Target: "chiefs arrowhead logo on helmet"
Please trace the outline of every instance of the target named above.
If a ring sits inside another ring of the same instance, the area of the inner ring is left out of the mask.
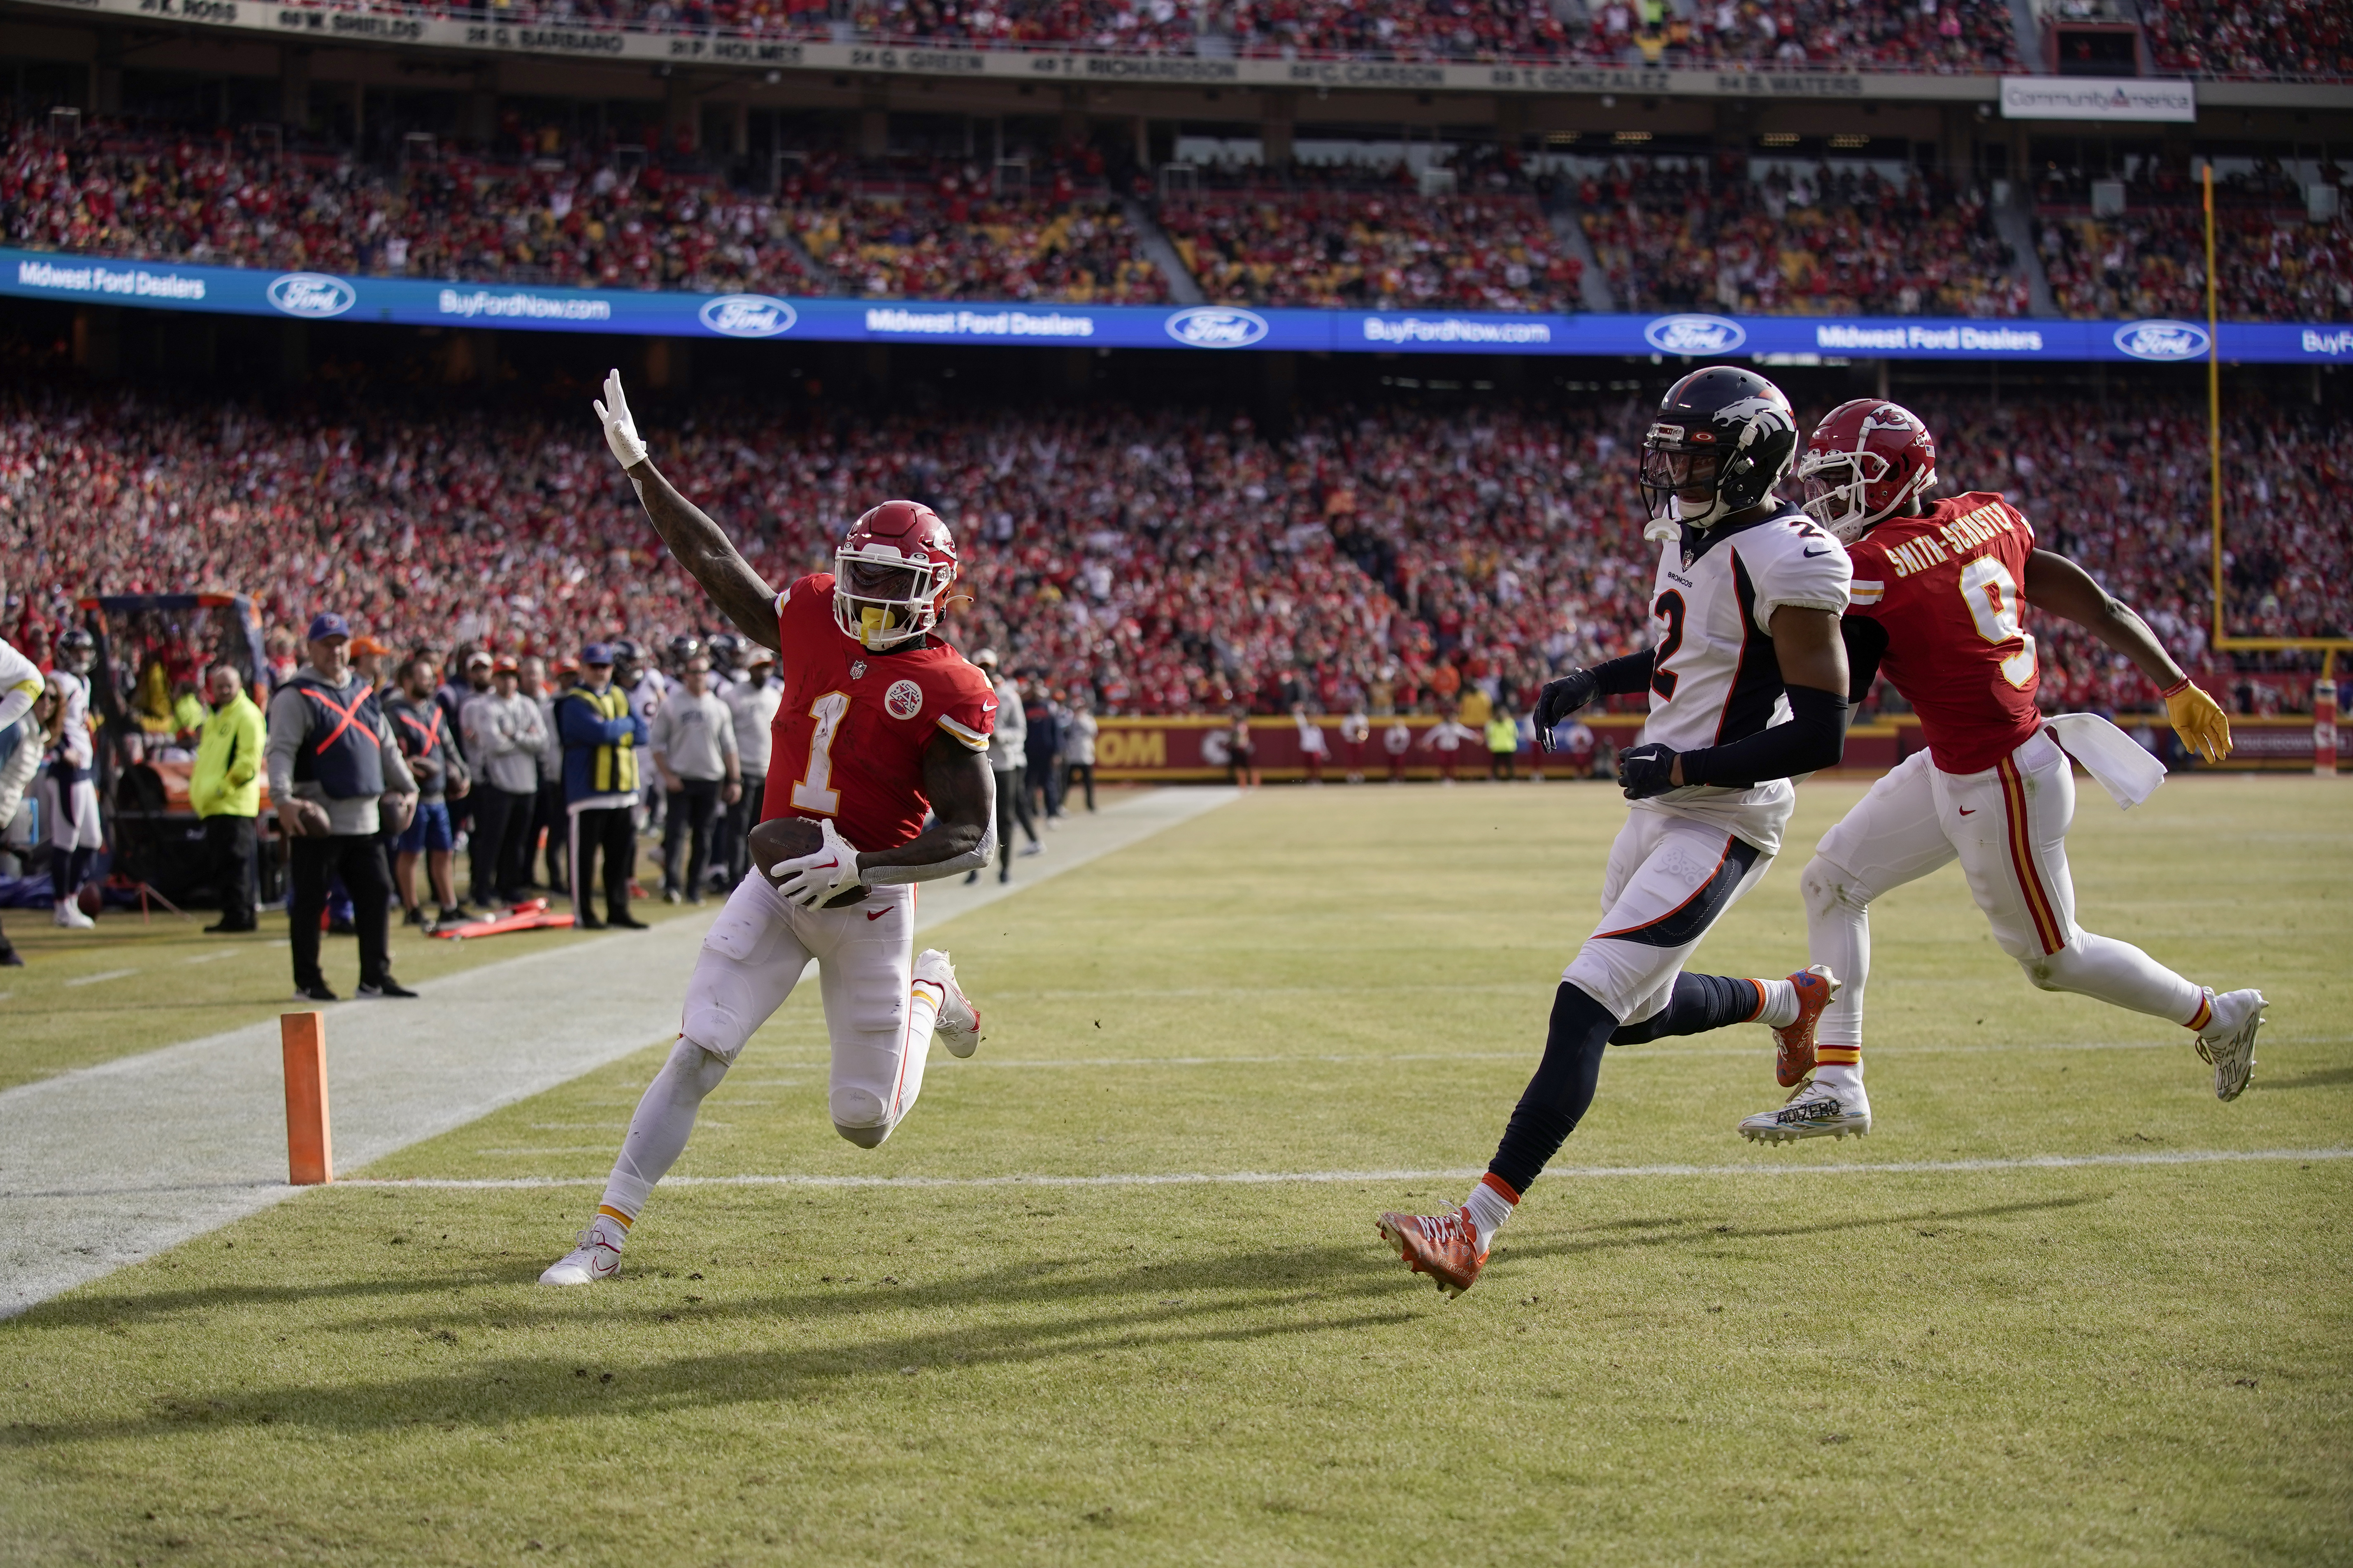
[[[928,634],[936,624],[959,566],[952,531],[929,507],[909,500],[890,500],[869,510],[852,524],[837,550],[833,612],[840,629],[871,651],[886,651]]]
[[[1883,398],[1853,399],[1831,410],[1816,427],[1796,471],[1807,488],[1802,508],[1813,520],[1844,543],[1852,543],[1875,524],[1913,506],[1936,486],[1936,442],[1925,421],[1905,407]]]

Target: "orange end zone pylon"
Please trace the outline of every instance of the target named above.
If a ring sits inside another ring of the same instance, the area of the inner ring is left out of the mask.
[[[290,1184],[321,1184],[332,1182],[332,1159],[322,1013],[308,1012],[281,1015],[281,1041],[285,1080]]]

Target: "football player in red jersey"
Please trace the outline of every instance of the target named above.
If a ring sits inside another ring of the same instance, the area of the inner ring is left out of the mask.
[[[997,701],[983,675],[933,633],[958,568],[952,533],[927,506],[889,500],[857,519],[836,551],[836,573],[804,576],[778,594],[755,573],[711,519],[681,497],[649,459],[613,372],[596,407],[607,437],[670,551],[746,637],[778,652],[785,693],[776,714],[761,820],[795,815],[817,824],[823,837],[817,850],[744,879],[708,932],[689,983],[678,1043],[639,1103],[590,1227],[574,1250],[542,1274],[543,1284],[586,1284],[616,1274],[628,1233],[653,1187],[682,1152],[701,1102],[719,1083],[750,1036],[786,1001],[809,961],[816,960],[831,1047],[829,1110],[839,1133],[864,1148],[881,1145],[916,1101],[934,1031],[954,1056],[972,1054],[980,1023],[943,952],[912,952],[914,883],[961,874],[986,864],[994,847],[994,783],[986,757]]]
[[[1916,414],[1881,398],[1841,404],[1820,423],[1799,466],[1810,517],[1846,544],[1853,567],[1852,598],[1842,623],[1855,703],[1883,673],[1918,714],[1927,746],[1890,771],[1822,840],[1802,877],[1811,959],[1843,983],[1808,1039],[1780,1038],[1782,1084],[1798,1086],[1786,1105],[1743,1121],[1744,1136],[1777,1142],[1870,1130],[1860,1055],[1872,900],[1957,859],[1998,942],[2039,989],[2074,992],[2185,1026],[2214,1070],[2217,1097],[2232,1100],[2246,1086],[2265,999],[2252,988],[2219,994],[2175,973],[2136,947],[2078,926],[2064,842],[2075,804],[2071,753],[2126,806],[2143,799],[2163,780],[2163,767],[2102,718],[2040,713],[2035,640],[2020,624],[2025,605],[2075,623],[2128,658],[2158,688],[2183,742],[2211,763],[2231,749],[2227,716],[2178,666],[2140,618],[2070,559],[2038,546],[2029,521],[1998,494],[1978,491],[1935,501],[1935,437]]]

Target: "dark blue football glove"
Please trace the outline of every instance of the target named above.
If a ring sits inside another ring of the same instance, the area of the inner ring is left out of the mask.
[[[1624,796],[1631,802],[1662,795],[1678,787],[1672,781],[1672,771],[1679,753],[1661,743],[1646,743],[1621,751],[1619,760],[1619,778]]]
[[[1595,673],[1579,668],[1544,685],[1535,713],[1535,724],[1539,748],[1547,752],[1553,749],[1553,731],[1563,721],[1590,702],[1598,691],[1599,680]]]

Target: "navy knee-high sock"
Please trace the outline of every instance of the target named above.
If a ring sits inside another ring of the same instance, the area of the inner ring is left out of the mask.
[[[1515,1193],[1525,1193],[1586,1111],[1594,1098],[1600,1061],[1619,1021],[1599,1002],[1574,984],[1563,981],[1556,993],[1544,1056],[1511,1117],[1489,1170]]]
[[[1664,1037],[1703,1033],[1755,1018],[1762,1004],[1758,985],[1746,979],[1684,973],[1678,975],[1667,1006],[1647,1019],[1618,1028],[1609,1038],[1612,1045],[1636,1045]]]
[[[73,897],[88,879],[95,852],[87,848],[78,847],[55,857],[52,861],[52,885],[56,901],[61,903]]]

